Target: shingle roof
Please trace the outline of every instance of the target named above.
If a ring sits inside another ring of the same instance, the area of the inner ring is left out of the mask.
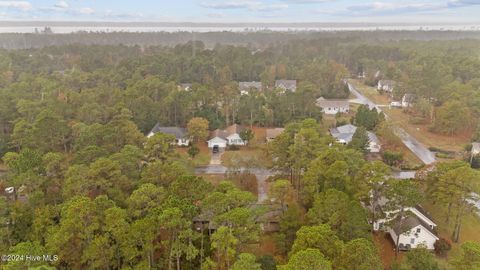
[[[275,85],[275,87],[286,88],[284,89],[292,90],[296,90],[297,82],[296,80],[276,80]]]
[[[436,232],[427,224],[420,219],[415,216],[408,216],[403,218],[402,222],[401,223],[403,224],[400,224],[400,217],[396,218],[392,227],[393,231],[398,235],[406,232],[420,225],[426,229],[433,234],[436,235]]]
[[[251,82],[239,82],[239,90],[244,91],[248,91],[253,88],[258,90],[261,91],[262,89],[262,83],[260,82],[253,81]]]
[[[279,135],[284,132],[285,129],[283,128],[274,128],[272,129],[267,129],[266,132],[266,138],[270,138],[271,139],[275,138]]]
[[[217,129],[211,132],[210,138],[218,137],[224,139],[233,134],[240,134],[243,130],[247,129],[245,127],[237,124],[235,124],[228,127],[224,130]]]
[[[334,99],[326,99],[322,97],[320,97],[320,98],[316,100],[316,104],[318,107],[325,108],[349,108],[349,104],[348,100]]]
[[[150,133],[154,133],[152,134],[158,133],[162,133],[171,135],[175,136],[176,139],[182,139],[186,137],[187,135],[187,131],[185,128],[175,127],[164,127],[157,123],[151,131]]]

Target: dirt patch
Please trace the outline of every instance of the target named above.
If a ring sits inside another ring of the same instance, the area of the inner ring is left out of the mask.
[[[398,258],[395,257],[395,249],[393,241],[388,233],[380,232],[376,233],[373,233],[373,238],[375,246],[376,246],[384,267],[384,269],[390,269],[393,263],[396,259],[400,261],[403,259],[403,253],[400,252]]]

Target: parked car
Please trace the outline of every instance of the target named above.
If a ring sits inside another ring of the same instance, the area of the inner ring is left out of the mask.
[[[220,149],[218,145],[214,145],[212,149],[212,152],[215,153],[219,153]]]

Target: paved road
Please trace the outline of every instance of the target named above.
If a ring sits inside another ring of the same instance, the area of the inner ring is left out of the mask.
[[[240,172],[249,172],[255,174],[257,180],[258,192],[258,202],[261,203],[268,199],[267,188],[266,190],[267,185],[266,181],[268,177],[275,175],[274,171],[262,168],[254,168],[250,169],[246,168],[240,168]],[[218,174],[222,175],[228,172],[228,168],[221,165],[207,165],[209,166],[195,167],[195,174]]]
[[[430,165],[436,161],[435,154],[430,151],[427,147],[422,144],[403,129],[399,127],[394,127],[394,133],[400,138],[407,148],[411,150],[421,161],[427,165]],[[359,103],[369,105],[370,109],[375,108],[380,112],[382,111],[380,106],[376,104],[366,97],[359,92],[353,85],[349,83],[348,85],[349,89],[356,97],[356,99]],[[385,115],[387,120],[389,116]]]

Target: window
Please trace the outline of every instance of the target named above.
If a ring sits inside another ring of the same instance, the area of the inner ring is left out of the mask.
[[[416,232],[419,233],[421,232],[421,228],[417,228]]]
[[[415,238],[411,238],[410,244],[414,244],[415,242]]]

